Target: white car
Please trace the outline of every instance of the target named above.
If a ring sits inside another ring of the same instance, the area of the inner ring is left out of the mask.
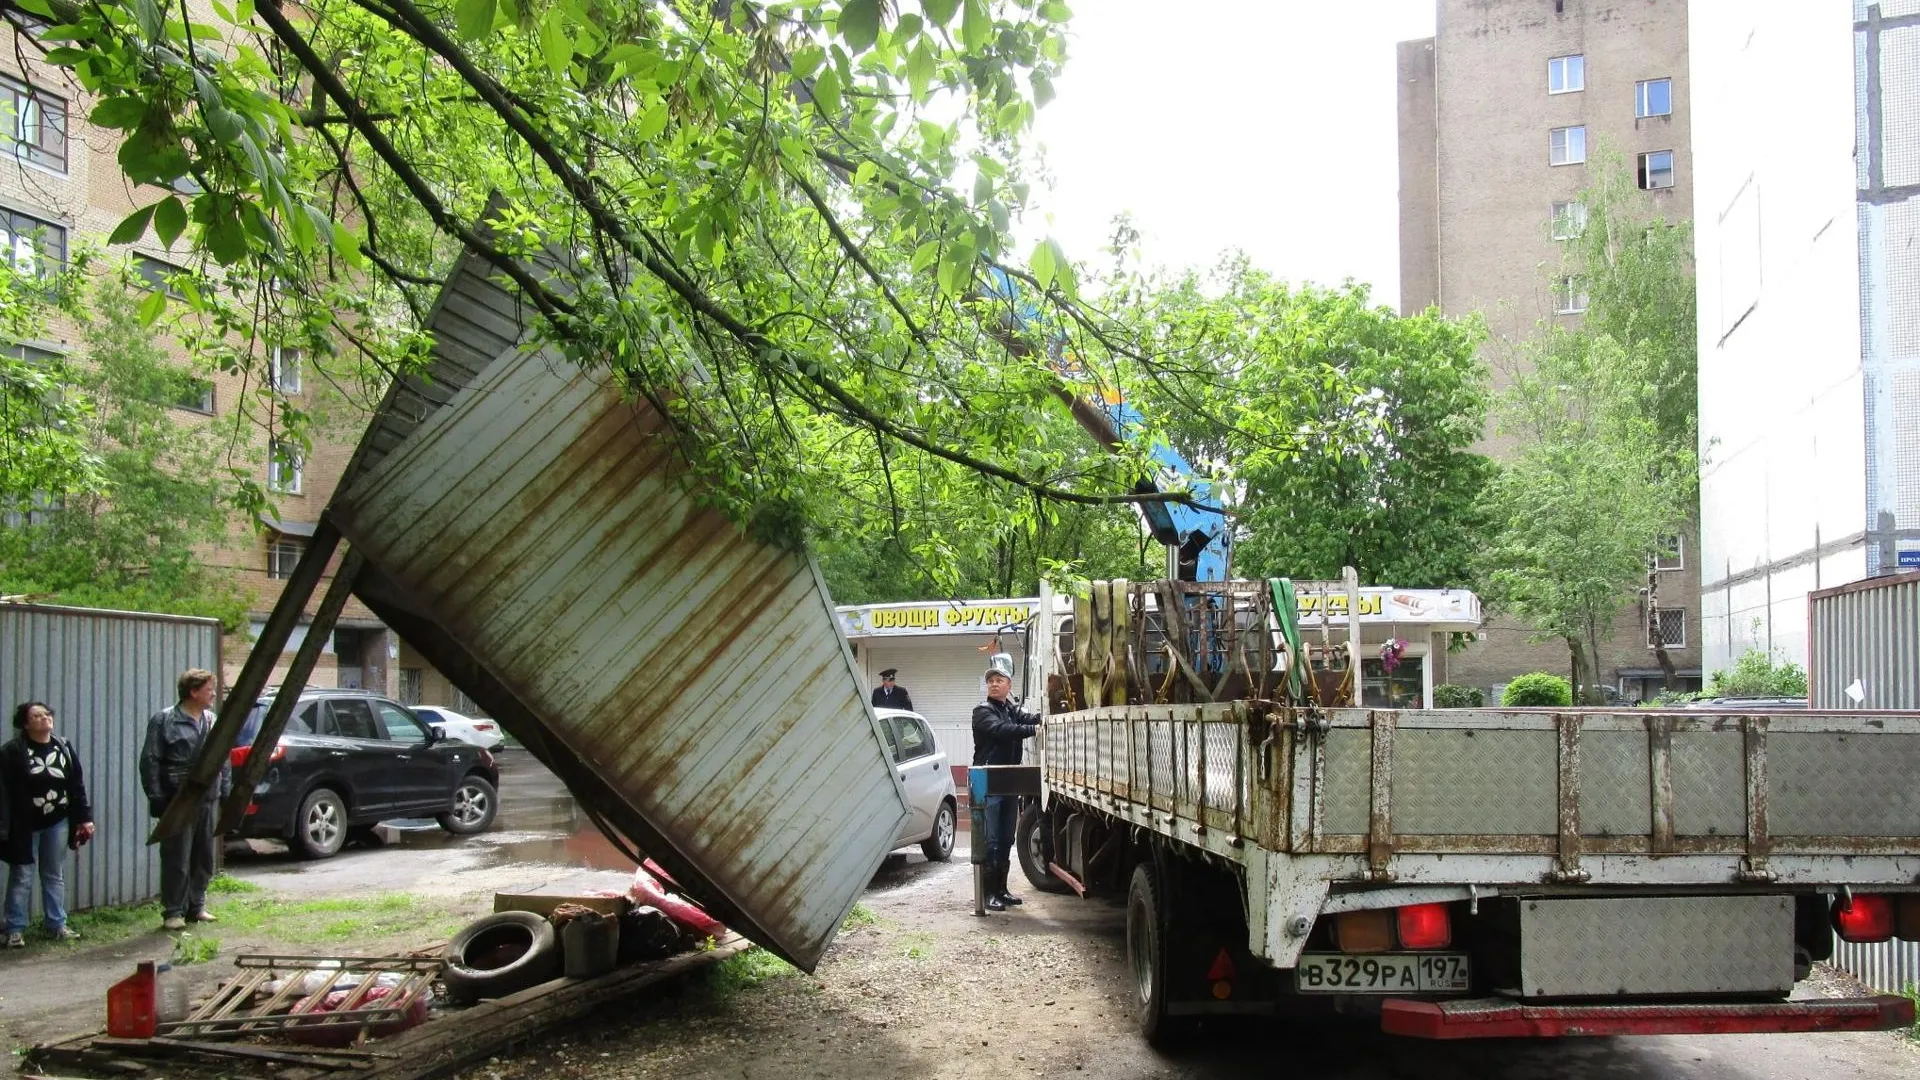
[[[948,861],[952,855],[956,828],[957,798],[947,754],[940,750],[925,718],[914,712],[888,708],[874,709],[893,753],[897,773],[907,793],[911,813],[895,846],[917,845],[930,861]]]
[[[464,742],[491,751],[500,749],[504,744],[501,728],[495,720],[471,718],[442,707],[417,705],[408,707],[423,722],[431,726],[442,739]]]

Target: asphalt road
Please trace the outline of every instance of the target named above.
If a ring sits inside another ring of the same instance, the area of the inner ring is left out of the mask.
[[[830,961],[818,978],[859,983],[859,1000],[885,1001],[901,947],[955,960],[950,964],[904,965],[900,979],[972,982],[984,972],[963,967],[989,955],[1004,963],[1009,986],[1040,968],[1073,969],[1085,1001],[1075,1033],[1083,1048],[1066,1068],[1059,1013],[1018,1007],[992,1010],[995,1045],[1021,1045],[1033,1058],[986,1062],[964,1037],[951,1040],[952,1057],[915,1058],[916,1075],[984,1076],[1027,1071],[1106,1077],[1268,1078],[1284,1074],[1362,1080],[1501,1078],[1505,1080],[1665,1080],[1839,1080],[1920,1077],[1920,1045],[1893,1033],[1504,1041],[1441,1044],[1389,1038],[1357,1025],[1263,1026],[1212,1033],[1191,1050],[1170,1058],[1145,1047],[1122,1014],[1129,990],[1124,969],[1124,913],[1119,904],[1031,894],[1024,912],[982,920],[971,918],[964,834],[956,846],[961,862],[929,864],[916,852],[891,858],[870,885],[865,903],[882,918],[880,928],[836,946],[842,976]],[[506,751],[501,756],[502,808],[493,831],[475,837],[451,838],[426,821],[381,829],[388,842],[377,848],[351,848],[328,860],[306,863],[267,843],[228,851],[229,871],[294,894],[335,895],[367,890],[454,893],[539,887],[620,888],[632,868],[574,809],[562,786],[524,752]],[[738,1001],[726,1019],[728,1039],[746,1039],[756,1074],[809,1075],[826,1061],[790,1060],[792,1018],[756,1017],[751,1002]],[[739,1076],[740,1045],[729,1042],[713,1074]],[[926,986],[901,982],[891,991],[901,1001],[925,995]],[[511,1072],[528,1078],[549,1075],[537,1061],[523,1061]],[[958,1030],[971,1030],[963,1004],[944,1017]],[[707,1075],[697,1053],[677,1075]],[[847,1080],[845,1062],[828,1070]]]

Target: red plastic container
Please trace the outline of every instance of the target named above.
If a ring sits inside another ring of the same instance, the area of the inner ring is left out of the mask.
[[[122,1038],[152,1038],[157,1032],[156,976],[155,963],[139,962],[135,974],[114,984],[109,990],[107,1006],[107,1031],[110,1036]]]

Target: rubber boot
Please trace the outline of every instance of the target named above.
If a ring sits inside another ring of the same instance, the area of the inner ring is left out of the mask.
[[[1024,901],[1008,892],[1008,884],[1010,873],[1010,866],[1001,866],[997,871],[998,898],[1004,907],[1011,907],[1020,906]]]
[[[1006,907],[1002,900],[999,885],[999,872],[996,867],[988,866],[983,871],[983,890],[986,894],[983,906],[989,912],[1000,912],[1005,911]]]

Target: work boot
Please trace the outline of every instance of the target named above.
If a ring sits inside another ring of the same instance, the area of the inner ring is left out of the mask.
[[[985,894],[984,905],[986,910],[996,912],[1006,911],[1006,906],[1002,900],[999,887],[999,872],[997,868],[989,866],[982,871],[983,877],[982,889]]]
[[[1023,901],[1009,892],[1007,887],[1010,873],[1010,867],[998,867],[996,878],[997,884],[997,897],[1005,908],[1022,905]]]

